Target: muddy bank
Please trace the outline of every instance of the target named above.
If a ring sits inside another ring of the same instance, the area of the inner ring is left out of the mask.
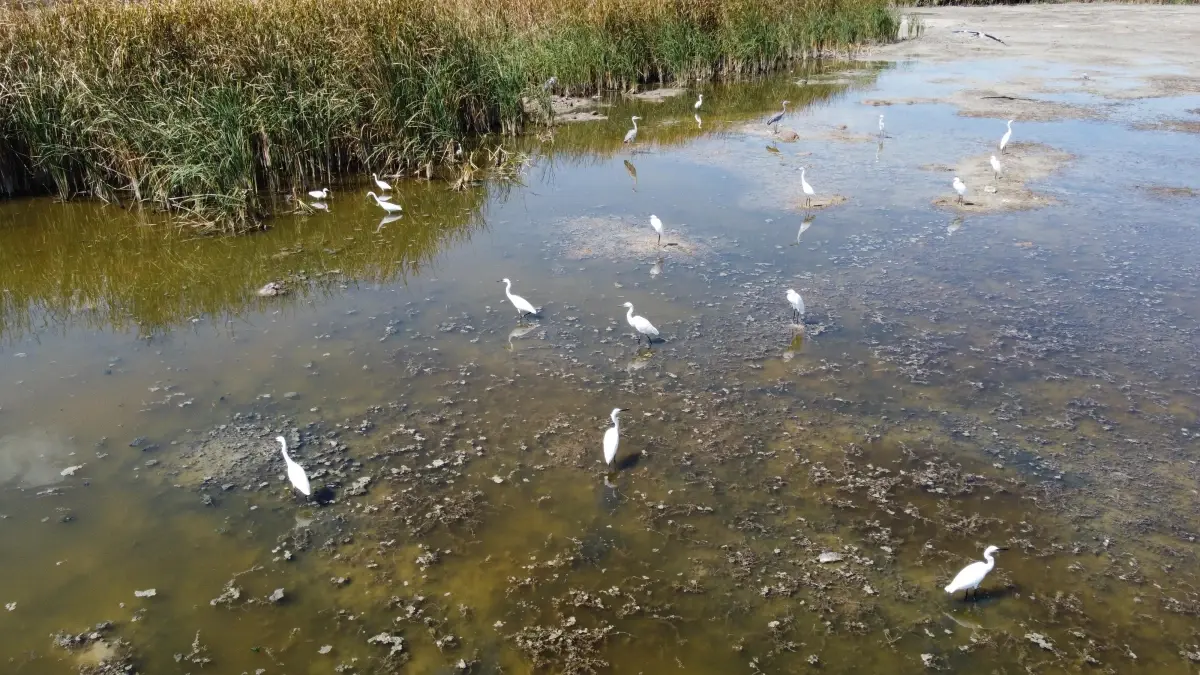
[[[966,158],[953,167],[929,166],[923,168],[943,175],[948,194],[933,200],[936,206],[953,210],[962,214],[1025,210],[1043,207],[1055,203],[1055,198],[1029,190],[1028,183],[1042,179],[1062,169],[1072,161],[1072,155],[1042,144],[1018,142],[1008,145],[1003,153],[998,151]],[[967,195],[961,202],[952,185],[952,180],[956,175],[967,187]],[[1000,174],[996,173],[989,162],[995,156],[1000,163]]]

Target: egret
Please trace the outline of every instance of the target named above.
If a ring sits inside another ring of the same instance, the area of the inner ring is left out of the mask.
[[[781,112],[777,113],[770,118],[768,120],[766,124],[769,127],[776,124],[781,121],[786,113],[787,106],[791,101],[784,100],[782,103],[782,108]]]
[[[801,295],[793,289],[788,289],[786,295],[788,301],[794,311],[793,314],[793,319],[799,322],[803,320],[803,315],[805,312],[805,306]]]
[[[399,205],[390,202],[380,198],[373,192],[368,192],[368,196],[374,198],[376,204],[386,212],[390,214],[399,213],[403,211],[403,208]]]
[[[998,180],[1002,172],[1002,168],[1000,163],[994,154],[990,158],[990,165],[994,172],[994,177]]]
[[[542,85],[543,91],[549,91],[557,85],[558,81],[556,76],[552,76]]]
[[[652,227],[656,232],[658,236],[658,241],[661,245],[661,240],[663,229],[663,225],[661,220],[657,216],[652,214],[650,217],[650,223]]]
[[[1014,120],[1009,120],[1007,123],[1007,132],[1003,135],[999,145],[999,148],[1002,153],[1009,142],[1011,138],[1012,134],[1012,125]]]
[[[884,136],[885,131],[884,114],[879,114],[878,127],[880,137]]]
[[[958,176],[955,176],[952,183],[954,190],[958,193],[959,199],[958,197],[959,204],[964,203],[964,199],[967,191],[966,185],[962,182]]]
[[[694,110],[698,111],[701,108],[703,100],[703,95],[702,93],[698,95],[698,99],[694,104]]]
[[[377,175],[373,173],[372,177],[376,185],[380,190],[385,192],[391,190],[392,186],[388,183],[379,179]]]
[[[328,188],[324,188],[321,190],[317,190],[309,191],[307,194],[311,197],[316,200],[324,200],[328,198],[332,193]]]
[[[281,451],[287,467],[287,475],[289,480],[295,488],[306,496],[311,495],[311,489],[309,480],[303,467],[290,458],[288,454],[286,439],[282,436],[277,436],[276,439],[281,445]]]
[[[1004,41],[997,37],[981,31],[975,30],[964,29],[962,30],[955,30],[954,33],[964,34],[968,34],[970,37],[975,38],[985,37],[1006,45]]]
[[[641,119],[639,116],[632,116],[631,120],[633,124],[633,128],[627,132],[623,139],[623,143],[628,144],[635,142],[638,131],[637,121]]]
[[[637,316],[633,314],[633,303],[627,302],[622,305],[628,309],[627,316],[627,321],[631,327],[635,328],[636,334],[639,344],[641,335],[646,335],[649,344],[652,344],[652,338],[659,335],[659,331],[645,318],[641,316]]]
[[[811,202],[812,198],[815,194],[815,192],[811,185],[805,180],[806,168],[802,167],[801,179],[802,189],[806,197],[806,208],[811,207]]]
[[[507,277],[499,281],[506,284],[506,294],[508,298],[517,310],[519,321],[526,314],[537,315],[538,311],[532,304],[522,297],[511,293],[511,282]]]
[[[606,465],[611,466],[616,457],[619,440],[619,426],[617,417],[619,413],[627,411],[629,409],[614,408],[610,415],[613,425],[612,427],[606,430],[603,439],[603,452]]]
[[[959,591],[964,591],[964,600],[971,591],[976,590],[987,575],[995,566],[993,555],[999,551],[1007,550],[1007,547],[988,546],[983,553],[984,561],[976,561],[964,567],[944,589],[949,594],[953,594]]]

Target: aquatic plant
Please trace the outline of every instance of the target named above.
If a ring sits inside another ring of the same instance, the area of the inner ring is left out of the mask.
[[[574,94],[653,81],[741,76],[769,71],[797,59],[896,35],[896,21],[885,0],[296,0],[265,3],[254,0],[71,0],[43,5],[0,5],[0,193],[50,192],[64,199],[84,195],[123,204],[148,205],[233,229],[256,224],[272,210],[274,196],[336,182],[336,178],[361,171],[434,173],[439,166],[457,161],[460,144],[481,133],[519,131],[529,122],[549,76]]]

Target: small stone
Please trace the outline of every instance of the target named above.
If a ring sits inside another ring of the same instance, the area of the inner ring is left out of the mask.
[[[285,596],[285,592],[283,588],[278,588],[273,591],[268,597],[268,601],[272,603],[278,603],[282,601]]]
[[[85,465],[77,465],[73,466],[70,466],[64,469],[60,473],[60,475],[65,477],[74,476],[75,472],[82,468]]]
[[[1044,636],[1038,633],[1030,633],[1025,636],[1025,639],[1048,651],[1054,651],[1053,644]]]
[[[5,609],[10,612],[14,611],[17,607],[17,603],[15,602],[10,602],[6,604],[5,605]]]
[[[839,553],[827,551],[821,553],[818,559],[818,562],[824,564],[843,561],[843,556]]]
[[[319,648],[318,653],[323,655],[332,652],[332,645],[324,645]]]
[[[134,593],[135,597],[142,598],[148,598],[156,596],[156,589],[150,589],[135,591]]]
[[[495,484],[501,484],[505,481],[504,480],[503,478],[497,475],[495,475],[491,477],[491,479]]]

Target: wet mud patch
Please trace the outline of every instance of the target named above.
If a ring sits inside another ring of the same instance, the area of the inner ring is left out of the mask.
[[[1158,185],[1138,185],[1139,189],[1149,194],[1162,199],[1180,199],[1193,198],[1200,196],[1200,192],[1190,187],[1182,187]]]
[[[790,127],[769,128],[760,122],[746,123],[738,128],[737,132],[750,136],[759,137],[771,140],[784,142],[805,141],[827,141],[845,143],[869,143],[878,140],[878,136],[865,133],[856,132],[843,125],[814,128],[806,127],[798,131]]]
[[[1107,114],[1102,106],[1089,106],[1065,103],[1030,97],[1021,94],[1025,89],[1005,92],[988,89],[958,90],[949,96],[940,98],[920,97],[885,99],[866,99],[861,102],[865,105],[886,106],[932,104],[947,104],[956,107],[960,116],[969,117],[1039,122],[1078,119],[1096,120],[1106,118]]]
[[[1195,134],[1200,134],[1200,121],[1180,119],[1165,119],[1154,122],[1135,125],[1134,129],[1148,131],[1162,131]]]
[[[649,102],[660,103],[683,94],[687,91],[682,88],[658,88],[652,90],[631,94],[630,98]]]
[[[1027,187],[1028,183],[1045,177],[1061,169],[1074,158],[1070,154],[1042,144],[1032,143],[1016,143],[1009,146],[1004,153],[995,155],[1001,163],[1001,174],[997,180],[990,162],[991,152],[964,159],[951,171],[942,172],[946,194],[934,200],[933,205],[962,213],[988,213],[1034,209],[1056,203],[1052,197],[1034,192]],[[966,196],[961,204],[952,186],[952,179],[956,174],[968,188]],[[926,165],[922,169],[939,170],[938,165]]]
[[[716,238],[700,239],[689,236],[686,231],[686,224],[675,227],[665,222],[661,242],[647,220],[642,224],[636,224],[624,218],[614,217],[578,217],[565,220],[556,227],[561,236],[557,243],[561,248],[561,253],[568,259],[577,260],[600,258],[615,260],[652,257],[682,257],[692,259],[709,256],[719,244]]]
[[[788,208],[794,211],[810,211],[821,210],[842,204],[848,201],[847,197],[838,194],[814,197],[809,201],[805,199],[802,190],[798,190],[799,194],[792,197],[788,204]]]

